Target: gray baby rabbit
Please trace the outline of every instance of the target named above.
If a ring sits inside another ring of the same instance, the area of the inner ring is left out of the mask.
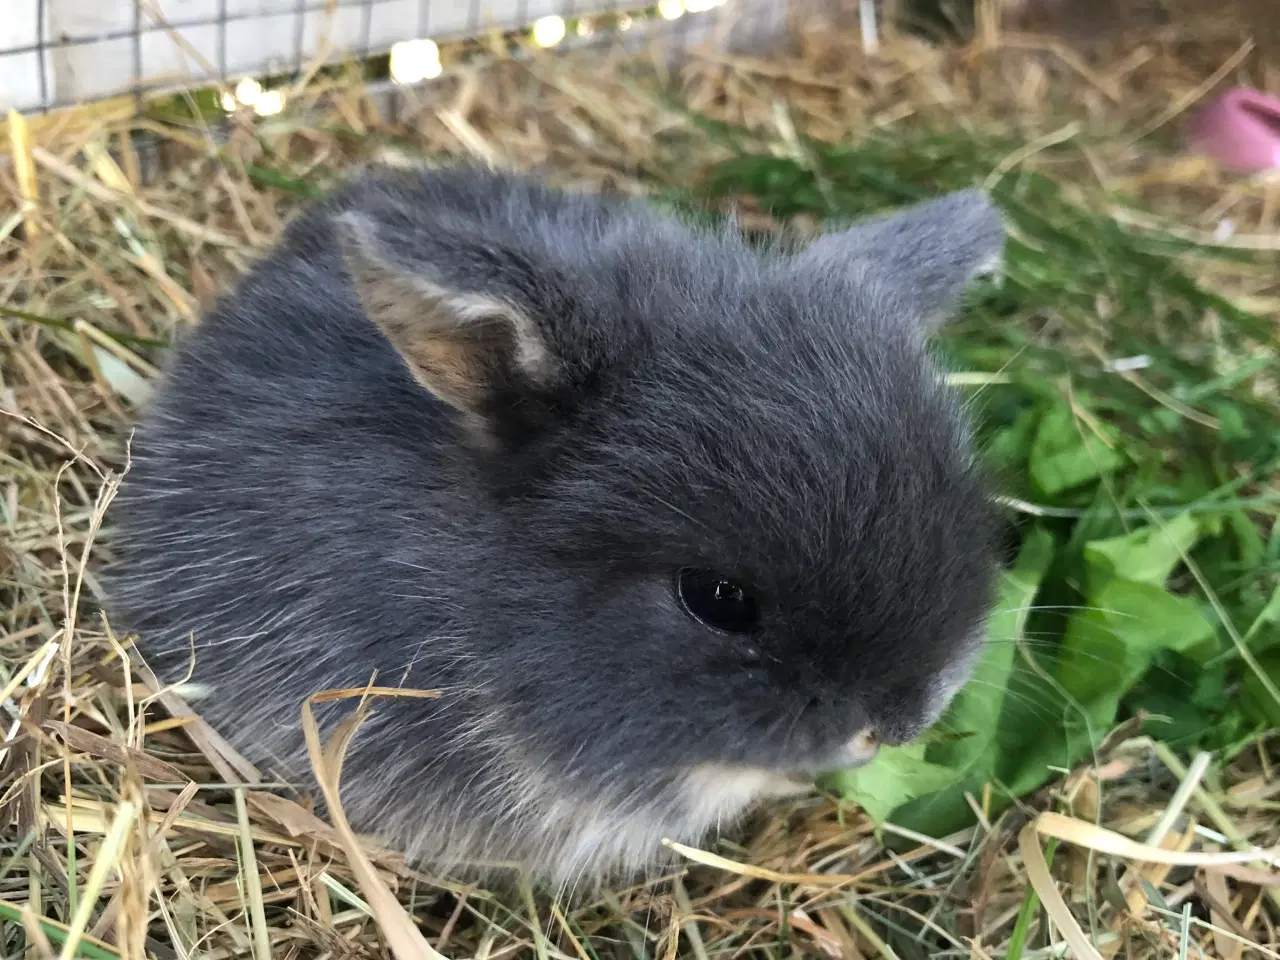
[[[132,444],[133,463],[117,504],[120,557],[111,585],[115,628],[138,634],[147,662],[167,681],[184,676],[192,647],[201,714],[251,759],[290,778],[308,777],[299,703],[318,689],[379,684],[444,690],[443,698],[379,700],[344,768],[344,805],[356,828],[377,833],[426,866],[463,871],[515,860],[553,883],[630,874],[661,860],[663,837],[694,843],[762,798],[916,736],[941,713],[978,654],[995,565],[995,519],[957,407],[926,352],[926,329],[1002,251],[1002,221],[981,193],[962,192],[819,239],[799,254],[754,249],[733,233],[696,230],[634,202],[556,192],[530,179],[472,169],[366,174],[294,221],[277,247],[185,339]]]

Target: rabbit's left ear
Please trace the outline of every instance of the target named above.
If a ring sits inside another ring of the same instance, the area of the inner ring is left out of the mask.
[[[866,271],[900,295],[920,323],[933,327],[945,317],[968,283],[977,277],[997,272],[1002,261],[1006,229],[998,210],[982,191],[967,189],[856,225],[850,229],[821,236],[796,258],[803,268],[827,271]]]
[[[538,406],[539,396],[553,387],[560,366],[536,317],[523,303],[475,285],[451,281],[439,261],[415,253],[414,237],[381,222],[372,214],[350,211],[337,217],[337,228],[348,271],[365,312],[400,355],[414,379],[482,432],[500,431],[514,409],[527,415]],[[453,252],[455,262],[467,253],[461,238]]]

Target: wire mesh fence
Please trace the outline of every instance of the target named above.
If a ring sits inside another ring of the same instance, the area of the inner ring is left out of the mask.
[[[430,79],[438,65],[436,43],[504,31],[528,31],[530,40],[545,47],[580,40],[643,22],[681,21],[686,35],[722,17],[725,0],[649,0],[648,6],[625,0],[2,0],[7,12],[0,16],[0,107],[27,113],[42,112],[122,95],[141,95],[257,76],[294,74],[316,63],[392,54],[392,78],[408,83]],[[395,73],[397,53],[401,62],[401,76]]]

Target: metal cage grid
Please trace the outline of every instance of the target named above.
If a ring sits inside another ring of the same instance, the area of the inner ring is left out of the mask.
[[[563,23],[624,22],[627,16],[659,12],[691,26],[715,19],[722,0],[403,0],[2,0],[8,14],[0,18],[0,108],[39,113],[111,98],[232,82],[242,77],[295,74],[319,55],[329,59],[363,59],[387,53],[404,41],[457,40],[490,32],[529,29],[544,18],[559,18]]]

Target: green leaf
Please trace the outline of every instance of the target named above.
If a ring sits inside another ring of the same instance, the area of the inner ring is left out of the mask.
[[[1147,671],[1160,650],[1186,651],[1217,636],[1194,600],[1169,594],[1160,587],[1115,578],[1086,600],[1090,605],[1071,616],[1055,659],[1030,650],[1039,666],[1019,662],[1011,675],[1010,690],[1018,695],[1008,701],[1000,722],[996,776],[1012,795],[1021,796],[1039,787],[1056,775],[1054,768],[1068,768],[1081,760],[1116,720],[1122,698]]]
[[[1093,732],[1079,707],[1065,699],[1057,686],[1043,680],[1027,667],[1019,694],[1024,703],[1021,709],[1002,718],[997,771],[999,782],[1011,795],[1019,797],[1039,788],[1062,770],[1072,766],[1089,752]]]
[[[862,768],[842,771],[831,775],[829,787],[840,796],[857,803],[877,822],[884,822],[893,810],[913,798],[931,793],[953,783],[958,778],[952,769],[930,763],[924,758],[925,744],[916,743],[882,750],[872,763]]]
[[[1084,706],[1093,724],[1107,726],[1113,722],[1121,698],[1148,668],[1157,653],[1164,650],[1186,651],[1216,636],[1214,626],[1206,620],[1195,600],[1170,594],[1160,586],[1116,578],[1088,599],[1091,608],[1078,612],[1069,623],[1058,662],[1057,679],[1067,694]]]
[[[1280,728],[1280,705],[1266,688],[1262,681],[1254,672],[1250,671],[1244,675],[1241,693],[1241,705],[1247,716],[1268,729]],[[1274,651],[1259,658],[1259,666],[1274,683],[1280,684],[1280,651]]]
[[[1264,562],[1265,552],[1265,545],[1258,527],[1251,517],[1242,510],[1236,510],[1221,518],[1234,534],[1240,565],[1249,568],[1260,566]]]
[[[1080,486],[1112,472],[1124,465],[1126,459],[1118,448],[1119,432],[1103,423],[1096,428],[1078,421],[1068,406],[1061,404],[1052,407],[1043,415],[1030,451],[1028,466],[1032,479],[1040,491],[1051,496]],[[1100,431],[1106,441],[1098,436]]]
[[[1036,409],[1029,409],[1020,413],[1012,424],[998,431],[985,446],[985,458],[988,463],[997,468],[1019,473],[1023,471],[1029,456],[1040,414]]]
[[[989,621],[987,646],[968,683],[956,696],[937,726],[941,729],[967,735],[960,739],[935,743],[927,754],[929,761],[963,773],[978,765],[985,769],[991,766],[989,753],[994,743],[1018,641],[1022,636],[1034,599],[1053,559],[1055,547],[1052,535],[1042,527],[1036,527],[1025,539],[1013,569],[1002,572],[995,611]]]
[[[1146,526],[1128,535],[1090,542],[1084,547],[1084,557],[1091,568],[1090,575],[1099,574],[1091,583],[1091,592],[1102,589],[1108,580],[1118,577],[1129,581],[1162,587],[1184,556],[1198,542],[1202,533],[1201,526],[1191,514],[1183,514],[1166,523]]]
[[[897,825],[932,837],[943,837],[973,823],[975,818],[965,794],[978,797],[988,779],[977,775],[972,775],[945,788],[913,799],[894,810],[887,819]],[[997,814],[1011,801],[1003,792],[993,793],[993,814]]]
[[[1243,638],[1244,643],[1256,652],[1268,651],[1280,643],[1280,604],[1280,584],[1276,585],[1270,598],[1246,632]]]
[[[1220,727],[1222,719],[1231,706],[1231,698],[1228,694],[1226,669],[1223,663],[1209,666],[1178,653],[1166,651],[1156,657],[1152,666],[1133,690],[1126,695],[1123,702],[1126,714],[1133,715],[1141,711],[1162,718],[1151,732],[1164,741],[1176,743],[1183,748],[1198,745],[1210,750],[1220,745]]]

